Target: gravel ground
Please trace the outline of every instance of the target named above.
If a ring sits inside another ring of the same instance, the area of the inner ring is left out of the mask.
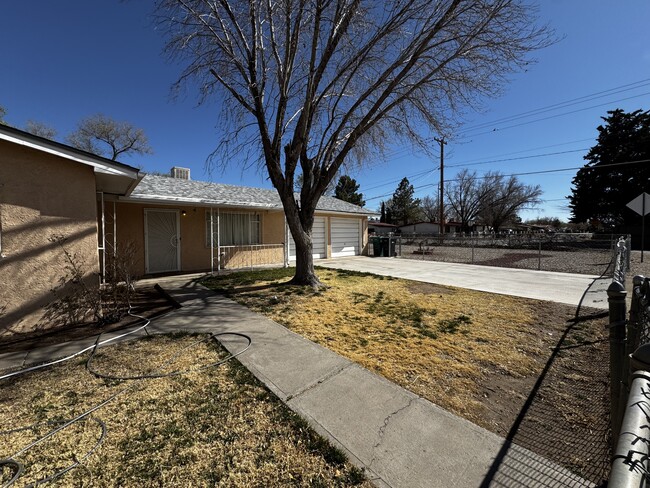
[[[422,250],[416,245],[410,246],[402,245],[401,254],[402,258],[449,262],[529,269],[595,275],[601,275],[607,268],[611,259],[611,250],[580,249],[569,251],[518,249],[491,248],[479,247],[433,246]]]
[[[650,251],[644,251],[644,263],[641,262],[641,251],[632,251],[631,257],[630,270],[629,276],[642,275],[646,277],[650,277]]]

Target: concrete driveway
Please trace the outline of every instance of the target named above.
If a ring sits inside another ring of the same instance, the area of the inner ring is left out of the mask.
[[[606,309],[608,305],[606,291],[610,279],[599,280],[597,276],[554,272],[493,267],[476,265],[394,258],[377,258],[362,256],[349,257],[314,261],[317,266],[366,272],[382,275],[500,294],[550,301],[577,306],[585,294],[582,306]]]

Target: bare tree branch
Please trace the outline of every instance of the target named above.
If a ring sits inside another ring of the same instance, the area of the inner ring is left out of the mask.
[[[311,256],[311,228],[317,203],[341,167],[381,158],[386,145],[403,143],[423,148],[432,134],[448,132],[458,124],[461,111],[479,106],[483,97],[497,95],[510,74],[530,62],[530,53],[553,42],[547,28],[535,25],[534,10],[521,0],[273,0],[158,0],[159,19],[168,36],[167,53],[188,62],[177,84],[198,81],[202,101],[212,94],[219,94],[227,143],[219,145],[225,162],[239,155],[242,145],[256,139],[259,152],[253,159],[263,164],[282,201],[299,256],[297,281],[316,283]],[[296,174],[303,175],[298,201],[293,192]]]
[[[127,122],[119,122],[101,114],[97,114],[82,120],[78,125],[78,129],[67,136],[66,140],[71,146],[114,160],[122,154],[149,154],[153,153],[143,130],[135,127]]]

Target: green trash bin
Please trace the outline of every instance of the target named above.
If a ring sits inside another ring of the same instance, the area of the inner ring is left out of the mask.
[[[372,236],[371,238],[373,249],[373,257],[377,257],[381,256],[381,246],[380,237],[378,236]]]
[[[390,256],[389,249],[390,238],[388,237],[382,237],[381,240],[381,256],[384,257],[388,257]]]

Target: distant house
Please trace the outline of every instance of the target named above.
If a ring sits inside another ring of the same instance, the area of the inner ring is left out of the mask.
[[[295,246],[288,230],[279,196],[274,190],[192,181],[186,168],[173,168],[171,176],[143,175],[135,168],[12,128],[0,124],[0,334],[15,333],[49,325],[42,321],[44,307],[54,299],[51,290],[65,274],[66,260],[62,248],[52,240],[56,235],[65,238],[65,248],[83,262],[89,279],[104,278],[106,258],[117,254],[128,245],[134,250],[136,275],[205,271],[273,264],[288,264],[295,259]],[[373,212],[335,198],[323,197],[318,203],[312,234],[314,259],[366,254],[368,241],[368,218]]]
[[[399,226],[399,231],[403,234],[439,235],[440,231],[440,224],[437,222],[417,222],[411,224]],[[461,223],[451,222],[445,222],[444,229],[445,234],[454,234],[460,231]]]
[[[398,226],[393,224],[384,223],[376,221],[369,221],[368,226],[368,231],[370,234],[383,235],[391,233],[395,233],[398,229]]]

